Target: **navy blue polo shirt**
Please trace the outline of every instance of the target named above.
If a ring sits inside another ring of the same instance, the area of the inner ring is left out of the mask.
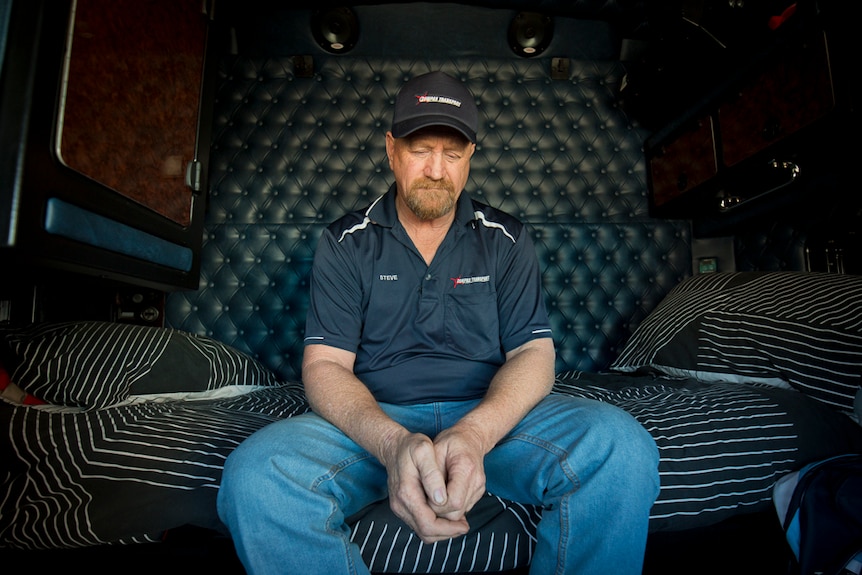
[[[531,340],[552,336],[542,294],[540,273],[533,244],[523,224],[506,213],[472,200],[463,192],[457,204],[455,220],[429,267],[413,244],[397,217],[394,185],[367,209],[349,213],[326,228],[318,242],[312,270],[305,343],[333,346],[356,353],[354,372],[380,402],[408,404],[482,397],[495,373],[505,360],[505,353]]]

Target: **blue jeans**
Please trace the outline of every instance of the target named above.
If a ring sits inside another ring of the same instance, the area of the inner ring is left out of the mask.
[[[544,575],[641,574],[650,510],[659,490],[657,449],[651,435],[626,412],[611,405],[585,399],[552,394],[544,399],[485,457],[486,489],[499,497],[543,507],[530,573]],[[272,423],[249,437],[227,458],[218,499],[219,515],[230,531],[241,561],[249,574],[368,574],[357,545],[353,544],[344,518],[387,496],[387,471],[376,459],[319,416],[309,413]],[[408,429],[433,437],[459,419],[476,404],[475,400],[404,406],[383,404],[384,410]]]

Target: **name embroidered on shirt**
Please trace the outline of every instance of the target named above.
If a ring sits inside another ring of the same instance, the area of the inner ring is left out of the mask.
[[[454,282],[453,288],[462,285],[466,285],[476,283],[485,283],[490,281],[490,276],[486,275],[484,276],[463,277],[449,278]]]
[[[378,278],[382,281],[397,281],[398,279],[398,275],[396,274],[380,274]]]

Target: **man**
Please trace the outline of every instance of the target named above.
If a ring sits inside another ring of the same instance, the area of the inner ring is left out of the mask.
[[[555,352],[544,304],[537,258],[526,227],[507,214],[474,201],[463,193],[476,143],[478,111],[471,95],[460,82],[438,71],[413,78],[399,92],[386,148],[395,183],[368,208],[346,215],[328,227],[320,239],[313,267],[302,377],[313,412],[276,422],[250,436],[226,461],[218,508],[249,574],[368,574],[357,546],[352,544],[344,518],[388,496],[392,510],[426,543],[464,535],[470,529],[465,515],[486,491],[510,500],[544,506],[530,572],[542,574],[640,574],[650,509],[658,492],[657,450],[649,434],[627,413],[607,404],[552,394]]]

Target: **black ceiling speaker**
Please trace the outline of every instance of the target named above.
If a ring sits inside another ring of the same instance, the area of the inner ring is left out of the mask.
[[[553,34],[553,20],[549,17],[538,13],[526,12],[520,12],[511,21],[508,32],[508,41],[511,48],[516,54],[525,57],[533,57],[543,52],[550,44]]]
[[[338,54],[346,53],[354,47],[358,38],[358,21],[354,12],[348,7],[336,7],[323,10],[315,10],[312,14],[311,24],[315,41],[327,52]]]

